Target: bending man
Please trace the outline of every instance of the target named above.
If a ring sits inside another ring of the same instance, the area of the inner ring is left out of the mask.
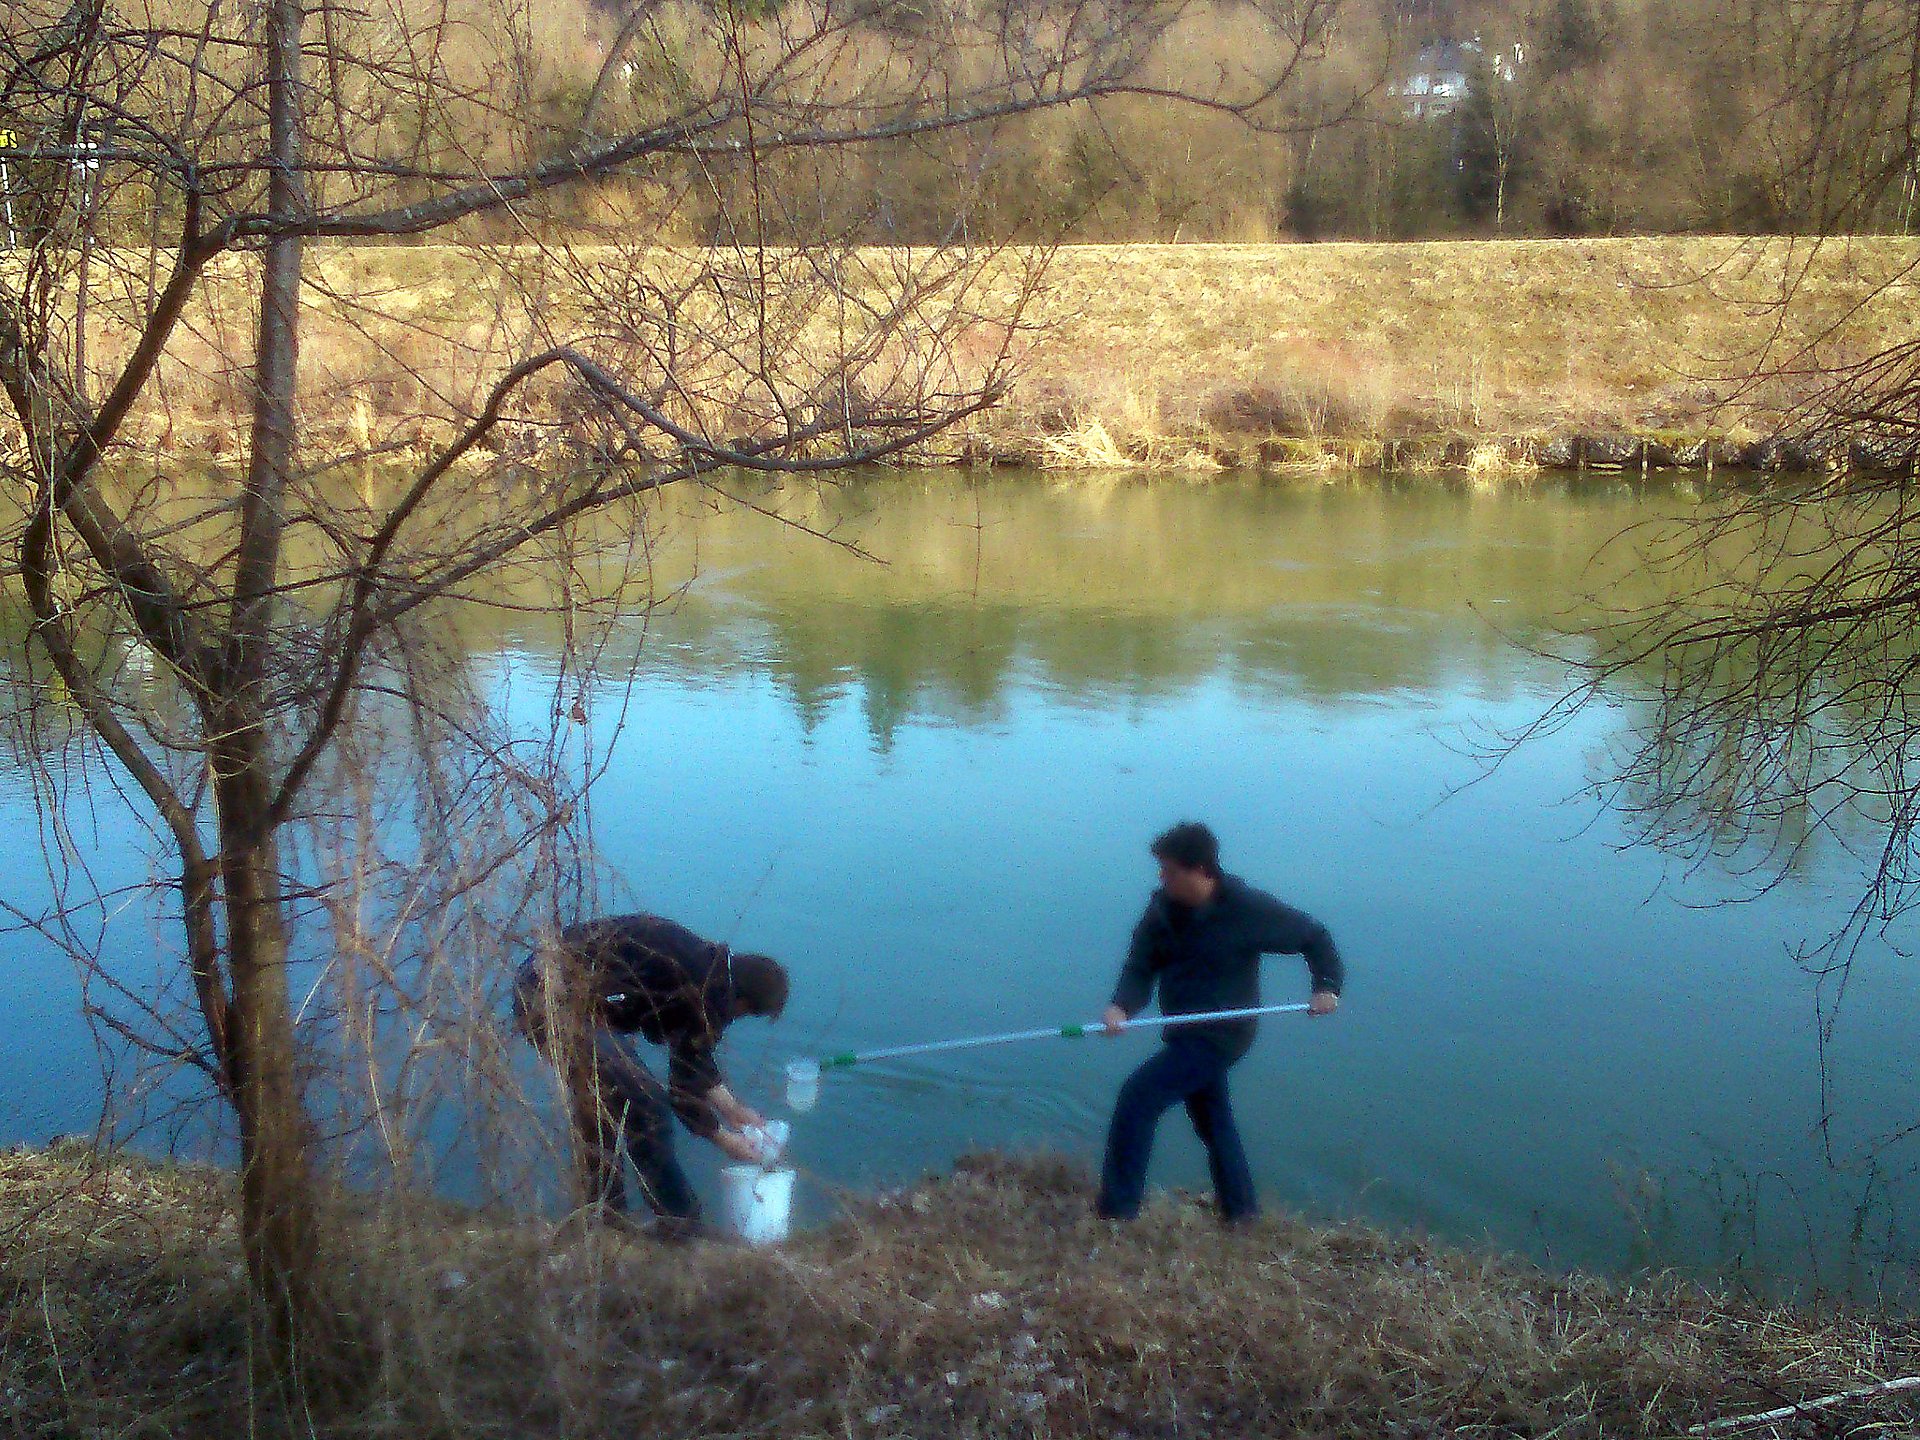
[[[1259,1007],[1259,961],[1264,954],[1303,954],[1312,977],[1311,1014],[1333,1014],[1343,983],[1342,961],[1325,925],[1220,870],[1218,841],[1205,825],[1185,822],[1157,838],[1152,847],[1162,880],[1137,927],[1104,1023],[1112,1036],[1149,1003],[1157,984],[1162,1014],[1175,1015]],[[1182,1101],[1205,1148],[1222,1218],[1230,1224],[1251,1221],[1259,1212],[1253,1181],[1232,1112],[1227,1077],[1255,1040],[1257,1020],[1246,1019],[1167,1027],[1160,1051],[1141,1065],[1122,1086],[1111,1121],[1097,1210],[1105,1218],[1130,1220],[1140,1211],[1156,1125],[1172,1104]]]
[[[622,1154],[631,1155],[647,1202],[661,1218],[655,1233],[672,1240],[699,1232],[699,1202],[675,1155],[671,1118],[742,1163],[759,1159],[755,1144],[741,1132],[764,1119],[731,1095],[713,1054],[727,1026],[740,1016],[780,1017],[790,988],[785,970],[768,956],[733,952],[659,916],[631,915],[598,919],[565,929],[555,950],[524,962],[514,983],[514,1013],[521,1030],[564,1075],[588,1198],[611,1220],[627,1211]],[[669,1051],[668,1083],[663,1087],[624,1037],[635,1032]]]

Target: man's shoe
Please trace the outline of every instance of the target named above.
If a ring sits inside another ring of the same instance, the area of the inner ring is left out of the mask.
[[[648,1227],[625,1211],[608,1206],[599,1206],[597,1219],[602,1228],[623,1238],[636,1239],[645,1237],[648,1233]]]
[[[723,1236],[697,1217],[661,1216],[656,1219],[648,1232],[655,1241],[669,1245],[685,1245],[705,1241],[709,1242],[721,1240]]]

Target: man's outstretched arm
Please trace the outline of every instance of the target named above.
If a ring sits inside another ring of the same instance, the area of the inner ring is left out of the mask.
[[[1344,964],[1330,931],[1324,924],[1294,907],[1268,897],[1264,906],[1261,952],[1272,954],[1300,954],[1307,962],[1312,984],[1312,1013],[1316,1015],[1330,1014],[1335,1010],[1344,986]]]
[[[1147,917],[1143,917],[1136,927],[1111,1000],[1102,1016],[1102,1023],[1110,1035],[1118,1034],[1129,1019],[1144,1009],[1151,999],[1154,987],[1153,956],[1153,941]]]
[[[741,1131],[760,1119],[733,1096],[726,1086],[710,1045],[680,1043],[671,1048],[669,1091],[672,1107],[693,1134],[711,1142],[731,1158],[748,1164],[760,1159],[758,1149]]]

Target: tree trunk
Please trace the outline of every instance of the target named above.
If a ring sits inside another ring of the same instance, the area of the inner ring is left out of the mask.
[[[283,1376],[292,1376],[322,1341],[313,1219],[313,1190],[306,1119],[296,1077],[292,1019],[286,972],[287,939],[284,927],[276,844],[255,839],[267,796],[256,769],[222,779],[218,792],[232,999],[230,1010],[233,1100],[240,1122],[242,1161],[242,1235],[250,1283],[263,1308],[264,1333],[272,1342],[272,1361]]]
[[[231,976],[236,1105],[242,1130],[242,1227],[249,1272],[283,1377],[291,1377],[314,1360],[325,1342],[316,1288],[312,1178],[304,1111],[295,1076],[293,1029],[286,975],[287,940],[272,800],[274,789],[271,721],[272,633],[286,496],[294,455],[301,239],[288,228],[267,240],[255,361],[255,397],[248,471],[243,495],[230,632],[211,729]],[[264,12],[271,163],[268,215],[289,228],[305,217],[305,197],[301,183],[300,0],[271,0]]]

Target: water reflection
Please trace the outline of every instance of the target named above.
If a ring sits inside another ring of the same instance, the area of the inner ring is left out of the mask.
[[[825,531],[876,558],[857,558],[750,511],[677,497],[655,516],[667,543],[655,551],[654,592],[678,598],[642,663],[650,675],[712,679],[751,671],[771,676],[805,718],[854,687],[877,743],[916,715],[977,724],[1001,720],[1009,688],[1034,682],[1097,707],[1174,692],[1213,675],[1251,698],[1377,703],[1382,697],[1466,684],[1492,697],[1509,693],[1527,668],[1512,639],[1540,640],[1591,613],[1585,596],[1632,585],[1635,573],[1624,551],[1595,562],[1620,530],[1680,502],[1617,488],[1554,488],[1550,494],[1484,493],[1427,481],[1397,489],[1130,481],[1050,487],[1027,479],[952,480],[886,479],[753,497],[795,524]],[[536,652],[557,643],[554,624],[520,616],[509,623],[510,642]]]

